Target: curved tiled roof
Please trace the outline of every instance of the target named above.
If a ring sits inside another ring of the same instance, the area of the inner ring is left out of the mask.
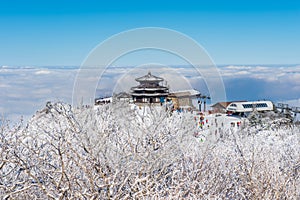
[[[139,78],[134,79],[139,82],[160,82],[164,80],[165,79],[152,75],[150,71],[149,70],[148,74]]]

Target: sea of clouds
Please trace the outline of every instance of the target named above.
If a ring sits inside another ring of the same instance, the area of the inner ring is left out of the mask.
[[[26,119],[30,118],[36,111],[44,107],[47,101],[63,101],[71,104],[74,85],[80,67],[20,67],[2,66],[0,69],[0,113],[3,118],[16,121],[22,117]],[[300,65],[224,65],[218,67],[226,89],[227,100],[256,100],[267,99],[276,102],[283,102],[288,103],[292,106],[300,106]],[[94,77],[86,77],[86,87],[96,87],[88,84],[89,79],[95,78],[99,79],[95,96],[100,97],[110,96],[113,92],[130,91],[130,87],[137,85],[135,78],[146,74],[150,71],[155,75],[161,76],[167,81],[162,84],[169,85],[172,91],[191,89],[197,89],[203,94],[209,94],[205,82],[205,77],[202,77],[192,66],[174,66],[167,68],[159,66],[151,68],[142,68],[138,70],[132,67],[109,67],[101,77],[95,73],[90,75]]]

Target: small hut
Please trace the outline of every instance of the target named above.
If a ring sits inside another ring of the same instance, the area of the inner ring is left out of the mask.
[[[212,111],[215,113],[226,113],[226,110],[227,106],[232,102],[219,102],[215,103],[215,104],[210,107],[212,107]]]
[[[194,90],[186,90],[173,92],[169,94],[168,98],[172,100],[174,104],[174,107],[175,109],[180,108],[196,108],[197,102],[197,98],[199,97],[200,93],[199,91],[192,89]]]

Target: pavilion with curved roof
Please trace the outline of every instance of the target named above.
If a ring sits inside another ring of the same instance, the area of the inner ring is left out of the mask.
[[[140,85],[131,88],[131,93],[134,103],[161,103],[165,102],[167,97],[169,93],[169,88],[165,86],[161,85],[161,84],[164,80],[163,78],[152,75],[149,71],[148,74],[144,76],[135,79],[139,84]]]

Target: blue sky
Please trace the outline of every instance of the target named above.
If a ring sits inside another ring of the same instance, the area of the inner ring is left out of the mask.
[[[216,64],[300,64],[300,2],[296,0],[261,1],[257,0],[235,1],[200,1],[134,1],[60,1],[56,0],[48,1],[13,1],[3,0],[0,4],[0,65],[58,66],[63,65],[72,65],[79,66],[91,50],[101,42],[112,35],[129,29],[149,26],[169,28],[183,33],[193,38],[207,50]],[[131,64],[128,60],[123,64]]]

